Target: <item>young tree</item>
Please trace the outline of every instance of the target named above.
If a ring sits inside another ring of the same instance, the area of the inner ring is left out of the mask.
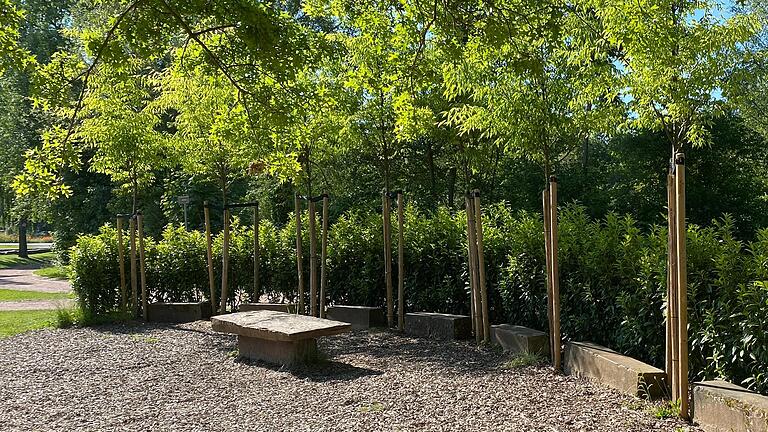
[[[707,122],[723,108],[724,101],[718,97],[729,71],[741,56],[740,46],[751,39],[760,28],[758,20],[752,14],[736,14],[728,17],[719,2],[678,0],[668,1],[633,2],[590,0],[585,3],[585,11],[598,17],[603,30],[600,39],[595,39],[594,47],[606,44],[615,52],[615,61],[621,65],[624,96],[632,113],[628,120],[632,127],[664,131],[673,155],[687,147],[703,145],[707,140]]]
[[[592,134],[607,130],[611,121],[623,113],[620,105],[616,103],[615,68],[605,51],[594,50],[587,55],[582,45],[584,41],[597,36],[597,31],[581,23],[583,19],[564,2],[530,2],[514,0],[486,4],[473,29],[465,36],[466,42],[459,58],[444,65],[445,92],[457,104],[447,112],[447,122],[455,126],[465,135],[477,134],[509,153],[532,160],[542,166],[545,182],[553,174],[558,161],[569,154]]]
[[[129,190],[133,214],[140,210],[140,191],[153,180],[157,171],[167,165],[165,146],[167,137],[157,130],[160,120],[151,109],[150,105],[154,98],[153,89],[148,79],[149,71],[140,60],[123,68],[111,70],[94,78],[80,114],[82,118],[74,136],[74,141],[83,143],[86,149],[90,149],[92,153],[90,170],[108,175],[116,183]]]
[[[245,176],[250,162],[260,155],[258,135],[251,133],[248,116],[243,105],[239,103],[237,90],[224,78],[204,66],[201,51],[195,47],[188,47],[186,51],[178,50],[172,65],[164,70],[158,81],[160,95],[151,108],[158,116],[167,115],[172,119],[173,134],[168,141],[173,158],[188,174],[215,182],[221,194],[222,206],[228,203],[229,191],[234,181]],[[268,142],[269,136],[265,136],[261,142]]]
[[[38,82],[39,105],[57,114],[58,123],[47,132],[47,139],[29,155],[26,172],[17,177],[16,188],[26,193],[35,190],[54,196],[68,193],[68,189],[61,181],[62,167],[76,166],[81,152],[80,143],[73,141],[92,86],[100,74],[109,74],[138,58],[156,62],[170,57],[176,49],[193,46],[199,50],[211,76],[217,71],[236,90],[237,100],[251,122],[255,122],[255,107],[270,111],[277,96],[261,92],[266,81],[272,89],[290,90],[283,87],[307,61],[307,55],[312,55],[313,33],[279,4],[259,1],[250,2],[228,1],[223,2],[162,0],[123,1],[108,3],[83,0],[76,5],[81,14],[72,26],[79,42],[66,51],[57,53],[41,72]],[[122,79],[134,79],[123,75]]]
[[[330,57],[322,67],[335,86],[336,99],[344,101],[343,107],[348,109],[340,120],[347,126],[346,147],[370,156],[369,163],[378,168],[381,187],[392,189],[397,178],[394,167],[403,160],[409,144],[431,132],[436,122],[434,112],[419,99],[431,83],[423,78],[436,68],[424,59],[424,34],[429,15],[415,3],[392,0],[377,0],[352,2],[344,0],[317,0],[308,3],[307,9],[311,15],[330,17],[338,24],[336,31],[329,36],[339,47],[339,54]],[[354,104],[349,105],[349,97],[355,97]]]

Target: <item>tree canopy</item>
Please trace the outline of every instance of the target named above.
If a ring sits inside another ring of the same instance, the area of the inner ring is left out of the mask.
[[[508,200],[531,207],[543,177],[556,172],[573,180],[562,192],[582,201],[602,202],[598,213],[618,207],[598,181],[615,182],[622,170],[595,177],[599,164],[613,159],[618,143],[647,136],[667,150],[713,145],[718,115],[736,116],[738,124],[765,136],[763,109],[765,88],[765,10],[761,4],[748,2],[732,9],[713,1],[651,1],[630,3],[605,0],[564,1],[486,0],[471,3],[442,0],[181,1],[171,0],[76,1],[3,5],[2,58],[10,59],[27,49],[34,55],[16,64],[33,65],[27,92],[4,94],[10,108],[26,102],[42,121],[31,145],[25,147],[24,171],[14,174],[17,194],[50,198],[71,195],[70,173],[82,170],[105,174],[118,186],[132,191],[134,210],[179,180],[212,186],[224,198],[245,188],[286,201],[288,188],[311,195],[323,190],[335,194],[341,206],[374,205],[379,188],[404,188],[414,192],[425,205],[455,205],[458,191],[479,187],[488,191],[492,200]],[[41,30],[24,32],[30,16],[67,18],[44,43]]]

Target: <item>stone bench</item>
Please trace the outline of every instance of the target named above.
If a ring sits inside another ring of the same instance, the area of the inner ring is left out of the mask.
[[[209,301],[202,302],[164,303],[152,303],[147,305],[147,320],[153,322],[162,322],[181,323],[207,319],[211,317],[211,306]]]
[[[239,305],[239,311],[244,312],[262,310],[267,310],[290,313],[296,313],[297,309],[295,303],[243,303]]]
[[[666,385],[666,373],[662,370],[637,360],[596,344],[585,342],[571,342],[566,345],[564,360],[564,370],[569,374],[594,379],[621,392],[636,396],[648,396],[655,398],[663,396]]]
[[[338,305],[329,307],[326,314],[329,319],[348,323],[352,324],[352,328],[356,330],[372,328],[373,327],[386,327],[386,321],[385,314],[381,308],[361,306]]]
[[[495,344],[499,345],[506,351],[513,353],[531,353],[549,357],[550,352],[548,335],[543,332],[525,327],[507,324],[491,325],[491,341]]]
[[[351,324],[307,316],[275,311],[263,310],[259,311],[241,312],[213,317],[211,321],[213,330],[238,335],[238,345],[240,356],[255,360],[260,360],[270,363],[285,365],[290,365],[314,361],[317,357],[317,338],[324,336],[336,335],[351,330]]]
[[[768,396],[763,396],[732,383],[717,380],[694,383],[693,388],[693,420],[697,423],[706,431],[718,432],[723,431],[748,432],[768,432]]]
[[[467,339],[471,338],[472,325],[470,316],[437,313],[421,312],[407,313],[405,316],[405,332],[415,336],[445,340],[454,340]]]

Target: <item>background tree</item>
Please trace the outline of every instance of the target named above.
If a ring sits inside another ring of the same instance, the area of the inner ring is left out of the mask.
[[[22,2],[23,14],[11,4],[0,4],[4,26],[0,30],[0,64],[6,66],[0,79],[0,98],[4,99],[7,109],[2,115],[0,137],[4,151],[1,156],[3,168],[3,181],[0,188],[3,204],[2,208],[3,218],[7,221],[11,216],[18,222],[19,256],[27,256],[26,240],[28,223],[46,220],[46,202],[37,197],[27,196],[19,197],[11,187],[13,177],[23,170],[25,153],[40,144],[39,130],[48,126],[50,119],[42,112],[34,108],[30,98],[32,94],[31,82],[37,65],[47,63],[55,52],[67,45],[67,39],[61,33],[68,15],[69,1],[65,0],[51,2],[36,0]]]

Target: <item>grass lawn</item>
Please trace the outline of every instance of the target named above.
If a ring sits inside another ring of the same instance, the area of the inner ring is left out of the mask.
[[[11,268],[23,266],[37,266],[42,267],[49,266],[56,258],[56,254],[53,252],[44,252],[46,253],[35,254],[31,254],[29,258],[21,258],[16,255],[0,255],[0,269]]]
[[[17,249],[17,245],[4,244],[0,244],[0,249]]]
[[[64,280],[68,279],[69,269],[68,267],[60,266],[53,266],[51,267],[46,267],[38,269],[33,272],[36,275],[43,277],[55,279],[60,279]]]
[[[31,311],[0,311],[0,338],[6,337],[32,330],[49,327],[53,327],[56,320],[57,314],[57,310],[35,310]]]
[[[73,294],[29,291],[6,289],[0,289],[0,302],[20,301],[41,300],[53,300],[73,298]]]

